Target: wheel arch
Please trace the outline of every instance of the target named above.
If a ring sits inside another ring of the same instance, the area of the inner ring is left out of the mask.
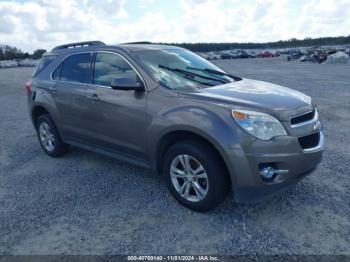
[[[214,142],[213,140],[206,136],[193,131],[185,130],[173,130],[164,134],[159,140],[157,144],[156,151],[156,170],[160,175],[163,171],[163,159],[164,155],[168,148],[169,148],[176,143],[187,140],[192,140],[197,141],[203,143],[211,148],[218,156],[222,161],[226,170],[229,180],[231,184],[233,183],[228,166],[228,162],[223,153],[223,150],[219,144]]]
[[[49,112],[46,108],[41,105],[38,105],[36,106],[32,109],[31,114],[32,121],[35,127],[36,127],[37,123],[37,121],[38,117],[42,115],[47,114],[51,116]]]

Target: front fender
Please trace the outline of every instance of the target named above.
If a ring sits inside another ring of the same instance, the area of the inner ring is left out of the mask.
[[[157,163],[158,153],[158,146],[163,137],[172,132],[177,131],[184,131],[192,133],[201,137],[208,141],[219,153],[224,161],[231,175],[231,179],[234,184],[236,176],[232,176],[233,170],[229,156],[226,152],[231,149],[240,146],[239,140],[242,135],[242,131],[238,128],[231,117],[228,109],[206,104],[207,105],[193,105],[193,100],[190,105],[181,105],[175,106],[167,110],[158,112],[151,122],[150,127],[149,145],[151,160],[153,163]]]

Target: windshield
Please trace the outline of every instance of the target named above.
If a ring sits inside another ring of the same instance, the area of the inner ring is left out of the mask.
[[[229,75],[213,64],[201,57],[189,51],[181,49],[166,49],[162,50],[157,50],[137,51],[132,54],[144,65],[155,81],[159,82],[162,85],[171,89],[177,90],[190,87],[194,87],[201,88],[218,85],[231,82],[236,80],[235,77]]]

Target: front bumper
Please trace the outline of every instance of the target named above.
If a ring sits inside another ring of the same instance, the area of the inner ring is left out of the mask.
[[[319,143],[316,147],[306,150],[301,148],[297,138],[292,136],[286,136],[276,137],[269,141],[256,140],[250,144],[236,147],[232,147],[226,151],[230,162],[230,171],[235,201],[240,203],[257,202],[286,189],[292,186],[309,174],[313,172],[321,161],[324,149],[324,138],[321,130]],[[260,174],[261,165],[267,165],[271,164],[278,170],[287,170],[289,171],[276,175],[273,180],[268,181],[264,180]]]
[[[305,177],[313,172],[317,168],[314,168],[301,174],[294,179],[291,179],[282,183],[272,184],[268,186],[246,187],[240,187],[236,188],[234,195],[236,203],[253,203],[265,200],[274,196],[277,194],[287,190],[292,187],[301,180]]]

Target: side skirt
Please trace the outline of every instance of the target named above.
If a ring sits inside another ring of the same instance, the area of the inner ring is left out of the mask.
[[[96,146],[79,141],[69,139],[65,139],[65,141],[64,142],[73,146],[97,153],[103,155],[110,157],[139,166],[149,169],[154,169],[150,162],[144,159],[139,158],[126,153],[113,150]]]

